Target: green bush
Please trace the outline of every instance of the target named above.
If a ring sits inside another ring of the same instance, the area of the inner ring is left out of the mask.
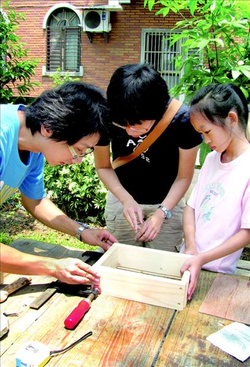
[[[77,81],[81,81],[80,80],[79,78],[72,77],[70,76],[68,71],[63,73],[59,67],[50,77],[53,81],[53,83],[54,87],[58,87],[63,84],[67,82]]]
[[[20,42],[20,38],[17,36],[16,31],[19,26],[19,22],[25,20],[25,17],[23,13],[17,12],[11,9],[9,0],[2,3],[4,11],[0,13],[0,99],[1,103],[10,103],[17,95],[20,97],[27,96],[34,87],[40,85],[39,83],[30,81],[35,74],[35,71],[38,64],[39,60],[35,60],[28,57],[29,49],[25,48],[25,43]]]
[[[74,164],[70,166],[57,166],[55,167],[49,166],[47,162],[45,164],[44,179],[48,197],[62,210],[70,217],[73,219],[84,222],[102,226],[105,224],[104,215],[104,210],[107,190],[106,189],[99,179],[94,166],[94,159],[92,155],[85,156],[81,165]]]
[[[89,155],[85,157],[80,165],[75,164],[68,166],[62,166],[51,167],[46,161],[45,164],[44,179],[48,197],[63,211],[71,218],[80,221],[90,224],[103,226],[105,225],[104,210],[107,190],[99,179],[94,166],[94,159],[92,155]],[[81,79],[70,77],[69,73],[67,72],[62,73],[59,67],[53,74],[51,77],[54,87],[57,87],[67,82],[78,81]]]

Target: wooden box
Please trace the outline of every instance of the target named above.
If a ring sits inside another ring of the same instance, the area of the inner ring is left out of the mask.
[[[187,292],[190,274],[187,270],[181,278],[180,273],[180,269],[182,265],[191,255],[182,254],[116,243],[92,266],[101,276],[101,287],[102,293],[118,297],[173,309],[182,310],[186,306],[187,298]]]

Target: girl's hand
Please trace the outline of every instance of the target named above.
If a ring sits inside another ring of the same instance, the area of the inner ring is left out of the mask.
[[[148,242],[153,241],[159,233],[161,229],[162,224],[165,219],[160,215],[156,212],[154,214],[145,221],[138,232],[135,237],[135,241]]]
[[[135,200],[131,198],[132,199],[127,200],[123,202],[123,214],[129,224],[135,232],[139,232],[138,231],[140,227],[143,223],[143,219],[142,210],[140,206]]]
[[[200,255],[195,255],[195,256],[185,261],[185,262],[181,268],[180,270],[181,274],[181,275],[185,272],[183,271],[189,270],[190,272],[190,279],[187,296],[188,300],[191,300],[193,294],[196,288],[200,271],[201,271],[202,265],[203,265],[200,258]]]
[[[185,249],[184,253],[186,254],[193,255],[198,255],[198,252],[196,247],[195,244],[191,246],[191,245],[188,246],[186,242],[185,245]]]

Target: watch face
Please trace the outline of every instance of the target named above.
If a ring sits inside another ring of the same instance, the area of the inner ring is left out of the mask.
[[[160,204],[158,208],[162,210],[164,212],[165,218],[166,219],[170,219],[172,216],[172,212],[165,207],[161,205]]]
[[[166,209],[165,215],[166,213],[166,218],[169,219],[170,219],[172,215],[171,211],[167,210]]]

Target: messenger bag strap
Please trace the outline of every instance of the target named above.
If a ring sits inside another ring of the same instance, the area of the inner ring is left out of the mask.
[[[137,157],[150,146],[154,143],[154,142],[168,126],[177,112],[180,108],[182,104],[183,103],[178,100],[173,98],[168,107],[162,118],[156,126],[143,141],[132,153],[127,156],[119,157],[112,162],[112,166],[114,170],[115,169],[127,163],[132,160],[133,160]]]

